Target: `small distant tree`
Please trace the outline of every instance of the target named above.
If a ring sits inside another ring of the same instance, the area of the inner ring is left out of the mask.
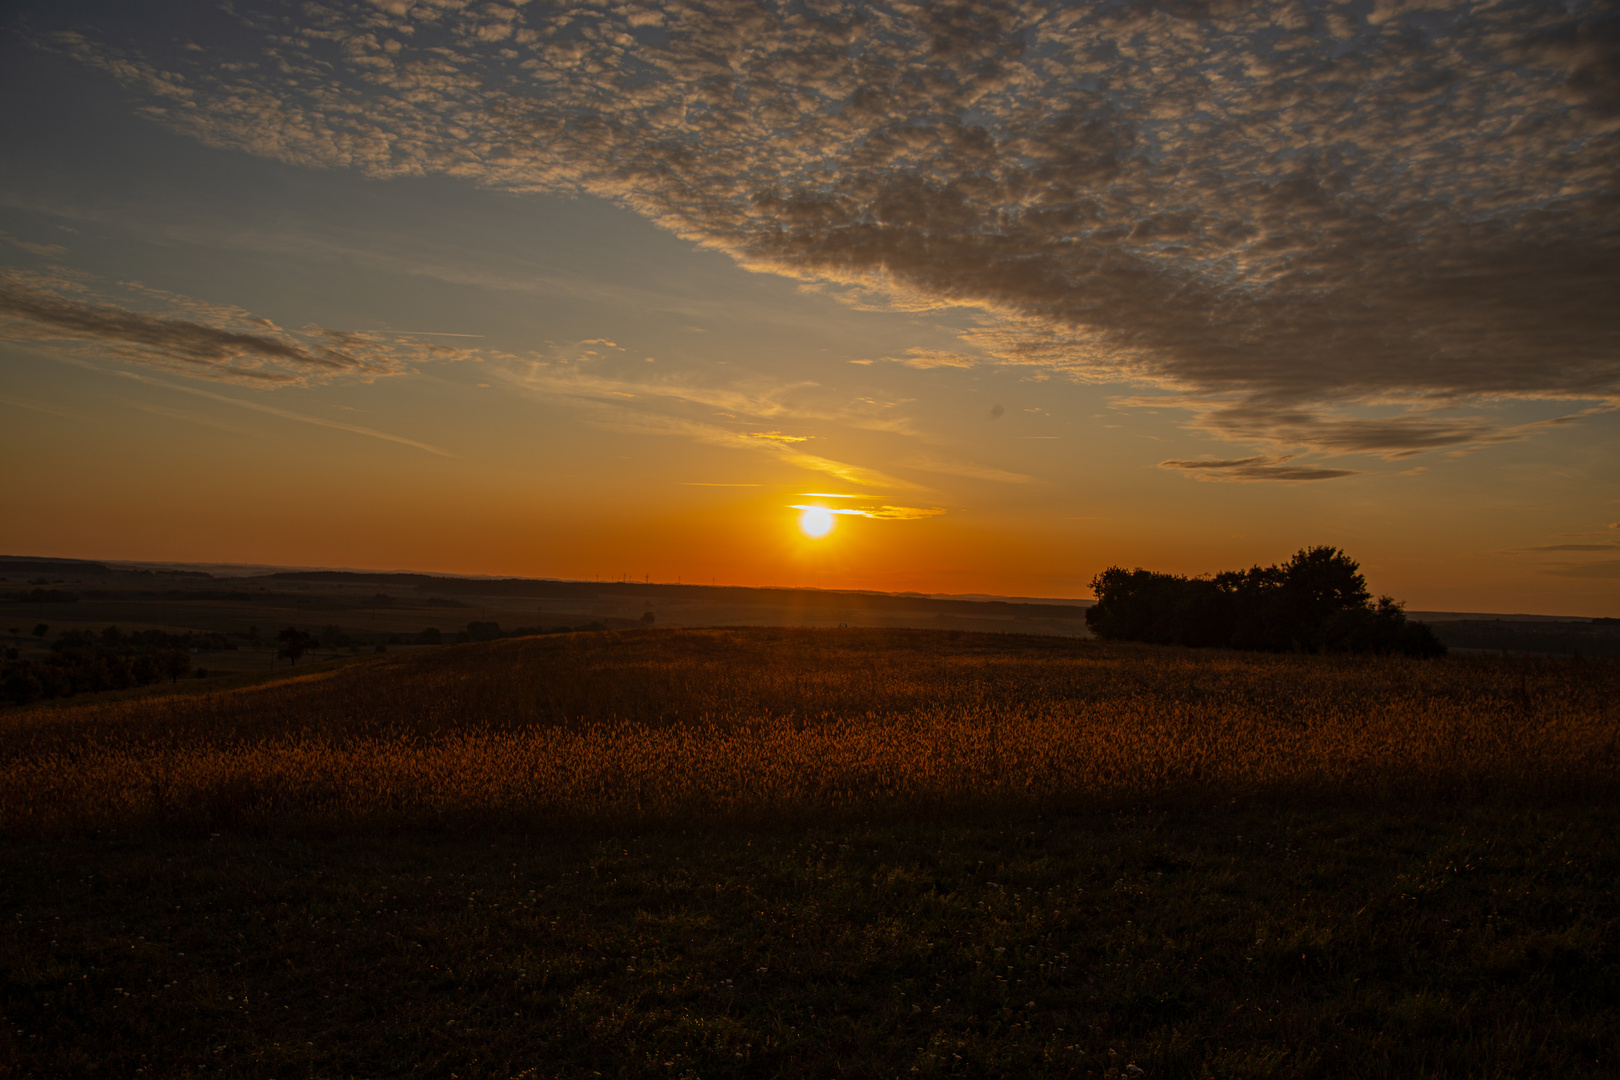
[[[41,623],[35,625],[32,632],[34,636],[43,638],[49,633],[49,624]]]
[[[437,627],[429,627],[421,631],[417,636],[417,643],[427,645],[437,645],[442,643],[443,639],[443,634]]]
[[[192,662],[188,653],[179,649],[165,651],[161,658],[164,672],[170,677],[172,682],[177,683],[179,678],[188,674],[192,668]]]
[[[132,678],[137,685],[144,686],[157,681],[161,676],[161,668],[151,653],[140,653],[133,658],[130,666]]]
[[[644,627],[650,627],[654,625],[656,621],[655,613],[650,610],[646,610],[639,620]]]
[[[297,660],[304,655],[314,643],[314,638],[309,634],[290,625],[278,634],[277,639],[280,644],[278,655],[288,658],[291,664],[296,665]]]

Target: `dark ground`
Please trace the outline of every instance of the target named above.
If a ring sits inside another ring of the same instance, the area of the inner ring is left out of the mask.
[[[560,839],[509,835],[109,837],[0,846],[0,1076],[280,1077],[813,1076],[1154,1077],[1609,1077],[1620,1073],[1620,815],[1612,806],[1538,808],[1259,809],[995,822]]]

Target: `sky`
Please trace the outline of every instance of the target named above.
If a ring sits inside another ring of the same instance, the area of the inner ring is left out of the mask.
[[[1097,2],[1087,3],[609,2],[22,0],[0,14],[0,443],[8,467],[0,552],[85,558],[304,565],[510,575],[1075,597],[1108,565],[1197,574],[1280,561],[1304,545],[1337,545],[1360,561],[1372,587],[1417,609],[1620,616],[1620,2]],[[802,528],[806,507],[833,511],[825,536]]]

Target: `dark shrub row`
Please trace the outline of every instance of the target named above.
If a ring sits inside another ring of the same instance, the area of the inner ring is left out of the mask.
[[[44,660],[26,658],[9,660],[0,671],[0,695],[20,705],[40,699],[146,685],[167,678],[174,681],[192,672],[191,652],[236,648],[224,635],[213,633],[172,634],[156,630],[125,633],[113,626],[97,634],[82,630],[65,631],[51,645],[51,656]]]
[[[1098,602],[1086,612],[1086,623],[1096,635],[1105,639],[1271,651],[1394,653],[1423,657],[1441,655],[1447,650],[1426,624],[1408,621],[1400,604],[1386,596],[1373,601],[1357,563],[1335,547],[1302,548],[1286,564],[1197,578],[1112,567],[1095,576],[1091,584]]]

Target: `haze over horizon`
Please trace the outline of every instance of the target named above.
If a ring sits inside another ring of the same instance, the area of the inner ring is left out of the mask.
[[[1195,574],[1280,561],[1307,544],[1336,544],[1359,560],[1372,588],[1425,610],[1620,615],[1620,200],[1620,3],[1367,2],[1033,4],[373,2],[13,4],[0,25],[0,404],[9,472],[0,551],[105,560],[370,567],[587,580],[627,573],[665,581],[1075,598],[1109,564]]]

